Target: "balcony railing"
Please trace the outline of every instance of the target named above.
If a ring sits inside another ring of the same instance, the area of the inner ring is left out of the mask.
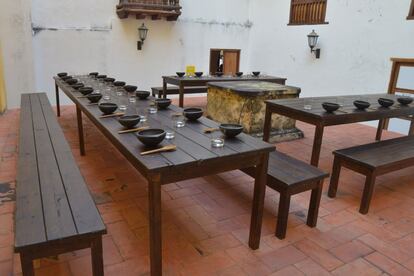
[[[137,19],[142,19],[150,15],[153,20],[164,18],[170,21],[176,20],[181,14],[181,7],[178,0],[120,0],[120,2],[117,6],[117,13],[120,18],[127,18],[130,14],[135,15]]]

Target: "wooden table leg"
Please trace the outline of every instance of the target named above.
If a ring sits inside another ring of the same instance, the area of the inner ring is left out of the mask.
[[[161,177],[157,175],[150,178],[148,185],[149,209],[150,250],[150,257],[151,275],[154,276],[162,275],[162,247],[161,224]]]
[[[411,121],[410,127],[408,135],[410,136],[414,136],[414,117]]]
[[[20,254],[21,263],[22,271],[23,276],[33,276],[35,275],[34,272],[33,259],[26,255],[27,254],[21,253],[23,254]]]
[[[315,130],[315,134],[312,152],[311,163],[312,166],[318,167],[321,150],[323,135],[324,130],[324,126],[322,125],[317,125]]]
[[[102,243],[102,238],[103,237],[99,236],[92,243],[91,248],[92,264],[92,268],[93,276],[103,276],[104,274],[103,254]]]
[[[59,92],[59,88],[56,82],[55,83],[55,89],[56,101],[57,111],[57,115],[59,118],[61,114],[60,107],[60,101]]]
[[[381,119],[383,120],[379,120],[376,136],[376,141],[380,141],[381,139],[383,130],[385,127],[386,122],[385,119]]]
[[[163,90],[162,97],[165,98],[167,97],[167,84],[164,78],[163,80]],[[158,97],[161,98],[161,96]]]
[[[82,114],[81,110],[77,105],[76,107],[77,118],[78,130],[79,141],[80,149],[80,153],[82,157],[83,155],[84,157],[85,153],[84,136],[82,118]]]
[[[269,142],[271,129],[271,121],[272,113],[269,107],[267,105],[266,109],[264,125],[263,136],[263,140],[267,142]]]
[[[181,83],[179,86],[179,107],[183,108],[184,104],[184,87]]]
[[[254,195],[252,205],[252,210],[251,219],[249,240],[249,244],[250,248],[254,249],[258,249],[260,245],[262,223],[264,204],[265,193],[267,176],[268,163],[269,153],[264,153],[261,158],[261,162],[256,167],[256,175],[254,187]]]

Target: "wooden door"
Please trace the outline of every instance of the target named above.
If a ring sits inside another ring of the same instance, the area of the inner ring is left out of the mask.
[[[233,75],[239,71],[239,70],[240,50],[224,50],[223,53],[223,71],[225,75]]]
[[[210,52],[210,68],[209,72],[210,74],[214,74],[219,71],[220,62],[220,58],[221,50],[219,49],[211,49]]]

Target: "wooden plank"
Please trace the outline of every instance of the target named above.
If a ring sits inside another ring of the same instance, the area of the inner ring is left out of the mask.
[[[45,221],[45,226],[48,240],[60,239],[63,237],[73,236],[77,234],[76,227],[73,220],[72,214],[63,184],[55,154],[54,149],[51,142],[50,133],[45,121],[44,115],[41,107],[39,97],[35,94],[31,94],[30,97],[31,102],[33,119],[34,137],[36,145],[36,151],[38,162],[39,177],[41,190],[43,209]]]
[[[47,125],[50,133],[50,137],[54,150],[57,161],[59,165],[59,170],[67,196],[76,226],[77,230],[79,234],[101,232],[105,230],[105,226],[103,222],[82,176],[63,133],[63,132],[55,118],[50,104],[45,93],[38,95],[40,100]]]
[[[15,247],[17,252],[23,247],[28,245],[40,243],[46,241],[46,236],[42,205],[36,154],[30,102],[30,96],[24,93],[21,98],[20,124],[19,143],[19,148],[16,191],[15,235]]]
[[[349,159],[357,161],[368,165],[372,167],[379,167],[389,165],[406,160],[414,159],[414,137],[408,136],[409,137],[404,137],[392,139],[349,148],[335,151],[335,155],[338,155],[346,157]]]

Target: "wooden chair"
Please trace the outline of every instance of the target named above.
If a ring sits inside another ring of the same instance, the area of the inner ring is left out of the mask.
[[[397,87],[399,75],[401,67],[414,67],[414,58],[391,58],[392,64],[393,62],[388,90],[388,94],[394,94],[397,92],[414,94],[414,89],[401,88]],[[376,137],[377,141],[381,140],[382,132],[383,129],[388,129],[389,123],[389,119],[385,119],[379,121]],[[399,118],[411,121],[411,127],[410,125],[409,135],[414,135],[414,115],[409,117],[403,117]]]

